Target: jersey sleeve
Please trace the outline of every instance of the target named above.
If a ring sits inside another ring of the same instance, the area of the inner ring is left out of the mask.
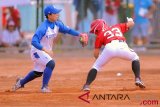
[[[67,33],[73,36],[79,36],[80,34],[81,33],[77,31],[73,29],[72,29],[68,26],[64,25],[62,21],[58,20],[56,23],[59,27],[59,32],[66,34]]]
[[[46,30],[46,28],[44,24],[40,25],[42,26],[39,26],[32,38],[32,42],[31,42],[34,47],[40,50],[42,50],[43,47],[42,46],[40,43],[40,42],[42,38],[45,34]]]
[[[97,37],[95,41],[95,50],[97,48],[101,48],[102,46],[102,44],[100,38]]]
[[[126,23],[121,23],[117,25],[120,27],[120,28],[122,32],[123,33],[127,32],[129,30],[129,26],[128,28]]]

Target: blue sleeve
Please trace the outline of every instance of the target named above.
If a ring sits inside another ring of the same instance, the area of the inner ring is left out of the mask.
[[[40,43],[40,42],[42,38],[45,34],[46,31],[45,26],[43,23],[40,27],[39,26],[35,33],[33,37],[32,36],[32,40],[31,44],[36,48],[40,50],[42,50],[43,47]]]
[[[77,31],[73,29],[72,30],[69,26],[65,26],[62,22],[58,20],[56,23],[57,26],[59,26],[59,32],[64,33],[64,34],[67,33],[73,36],[79,36],[80,34],[81,33]]]

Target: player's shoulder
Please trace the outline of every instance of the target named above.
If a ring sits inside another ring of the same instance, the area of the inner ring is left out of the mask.
[[[45,32],[47,30],[48,26],[47,22],[45,21],[41,23],[38,27],[36,31],[37,32]]]
[[[39,28],[45,29],[46,28],[49,26],[47,22],[47,20],[46,20],[40,24]]]
[[[55,25],[59,27],[60,31],[65,31],[63,30],[67,31],[71,28],[70,27],[64,24],[61,20],[57,20],[55,23]]]
[[[60,20],[58,20],[54,22],[57,26],[62,27],[60,26],[65,26],[63,22]]]

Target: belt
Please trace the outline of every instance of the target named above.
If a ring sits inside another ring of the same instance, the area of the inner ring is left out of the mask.
[[[119,40],[119,42],[124,42],[124,40]]]
[[[113,41],[122,42],[126,42],[123,40],[113,40],[108,43],[111,43]]]

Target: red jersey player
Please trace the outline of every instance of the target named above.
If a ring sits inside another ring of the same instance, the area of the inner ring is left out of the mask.
[[[116,25],[110,27],[108,26],[107,25],[104,20],[100,19],[98,19],[94,20],[91,24],[90,33],[94,33],[96,36],[94,54],[94,58],[95,56],[96,60],[89,72],[87,78],[86,82],[83,87],[83,90],[86,91],[90,90],[90,84],[95,80],[97,73],[102,67],[104,65],[113,58],[117,58],[116,57],[132,61],[132,69],[134,73],[135,77],[135,85],[140,87],[141,88],[145,88],[145,87],[140,77],[140,66],[139,57],[133,50],[129,48],[125,41],[126,41],[125,36],[124,38],[123,34],[128,31],[130,27],[134,26],[134,22],[132,18],[127,18],[127,22],[125,23],[116,24]],[[104,48],[100,55],[100,49],[104,44]]]

